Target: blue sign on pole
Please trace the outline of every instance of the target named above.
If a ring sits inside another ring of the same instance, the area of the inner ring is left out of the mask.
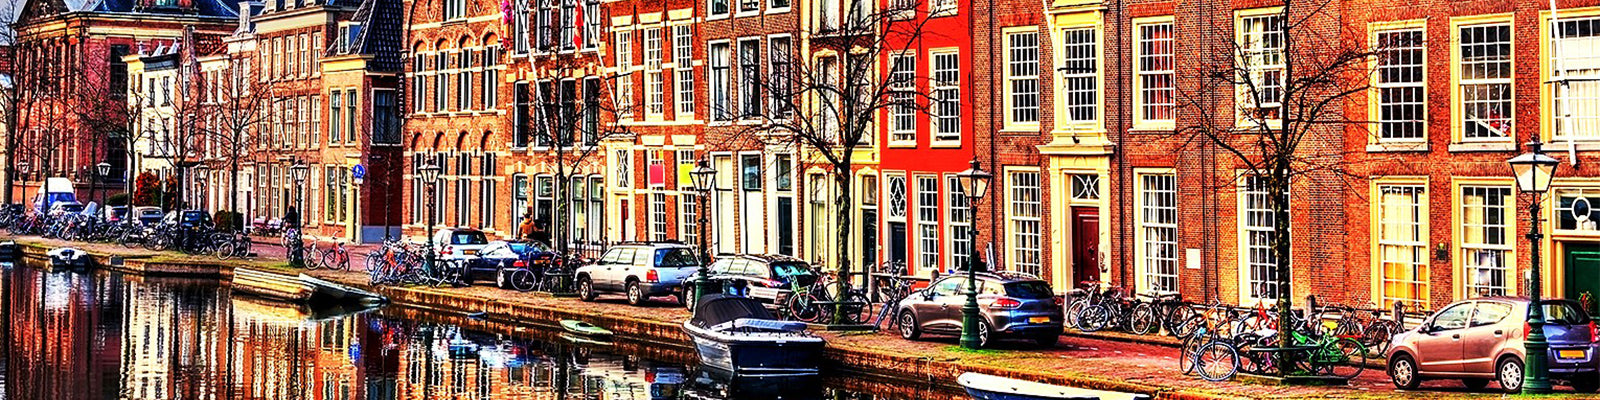
[[[365,174],[366,170],[363,165],[358,164],[351,167],[351,173],[353,179],[364,179]]]

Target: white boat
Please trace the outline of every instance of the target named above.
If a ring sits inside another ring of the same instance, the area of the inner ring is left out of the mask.
[[[696,306],[694,316],[682,325],[695,344],[703,366],[738,374],[816,374],[819,369],[824,340],[807,332],[803,323],[775,320],[759,301],[742,297],[722,295],[710,295],[701,299]]]
[[[958,381],[973,399],[982,400],[1147,400],[1151,397],[1147,395],[1060,386],[972,372],[960,374]]]

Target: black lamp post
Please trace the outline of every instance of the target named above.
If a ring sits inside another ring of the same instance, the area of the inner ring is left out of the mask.
[[[431,274],[434,270],[434,266],[436,257],[433,230],[433,226],[435,223],[435,209],[437,200],[435,195],[437,179],[441,169],[439,166],[430,162],[419,169],[423,175],[423,180],[427,187],[428,208],[427,221],[427,226],[424,234],[428,237],[427,246],[427,256],[425,259],[425,269]]]
[[[31,166],[29,162],[24,160],[17,163],[15,169],[17,173],[17,177],[13,177],[14,185],[16,186],[20,186],[25,189],[26,185],[25,183],[27,175],[31,172]],[[27,202],[27,197],[23,189],[24,193],[20,193],[17,197],[19,203]]]
[[[1542,143],[1536,138],[1527,144],[1528,152],[1506,161],[1511,165],[1520,192],[1532,195],[1533,201],[1530,208],[1531,228],[1526,237],[1530,242],[1531,276],[1529,283],[1530,304],[1526,318],[1529,329],[1525,344],[1526,362],[1524,366],[1523,392],[1528,393],[1549,393],[1552,389],[1548,374],[1548,343],[1542,329],[1546,322],[1541,303],[1542,283],[1539,245],[1543,238],[1540,209],[1542,195],[1549,190],[1555,169],[1560,164],[1557,160],[1542,153]]]
[[[98,192],[101,185],[109,175],[111,165],[109,163],[102,161],[96,165],[96,172],[95,181],[93,187],[94,191]]]
[[[966,303],[962,306],[963,322],[962,334],[960,338],[960,345],[965,348],[972,349],[979,348],[983,344],[978,331],[980,315],[977,300],[976,275],[977,263],[977,256],[976,251],[978,247],[976,240],[977,224],[977,212],[976,203],[982,199],[988,188],[988,183],[992,176],[989,172],[982,170],[976,157],[970,161],[970,168],[965,171],[958,173],[958,181],[967,199],[967,206],[969,214],[973,220],[970,241],[971,246],[967,260],[968,286]]]
[[[707,245],[707,217],[710,192],[715,188],[715,175],[717,171],[710,167],[709,163],[702,159],[690,173],[693,186],[699,194],[701,205],[698,214],[698,242],[700,257],[699,278],[695,283],[693,299],[696,304],[700,297],[717,290],[712,283],[708,266],[710,260]]]
[[[309,167],[302,161],[298,161],[290,168],[294,179],[296,183],[295,198],[295,205],[297,209],[294,228],[296,232],[294,248],[290,250],[290,265],[293,267],[300,267],[305,265],[304,252],[304,228],[303,190]]]
[[[206,185],[210,170],[206,164],[197,164],[194,168],[194,180],[196,188],[190,191],[195,197],[193,202],[196,209],[207,209],[207,204],[206,199],[209,193],[209,189]],[[297,186],[303,188],[304,172],[296,171],[297,177],[297,182],[302,184]],[[304,210],[302,209],[302,215]]]

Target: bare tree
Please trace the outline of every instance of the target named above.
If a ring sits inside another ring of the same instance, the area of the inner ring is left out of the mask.
[[[1371,61],[1385,54],[1381,49],[1355,40],[1365,34],[1344,31],[1346,25],[1340,4],[1329,0],[1283,1],[1279,10],[1202,27],[1204,46],[1209,46],[1187,70],[1179,63],[1175,107],[1180,119],[1189,124],[1177,126],[1171,137],[1184,145],[1217,148],[1243,170],[1237,185],[1218,185],[1224,187],[1237,187],[1266,199],[1270,209],[1271,236],[1238,239],[1270,243],[1272,284],[1249,288],[1254,298],[1275,299],[1279,310],[1289,310],[1293,307],[1291,289],[1290,190],[1297,181],[1315,185],[1341,186],[1357,176],[1348,169],[1355,163],[1347,154],[1344,131],[1364,128],[1368,122],[1351,111],[1352,101],[1370,89]],[[1278,323],[1287,327],[1289,312],[1282,311]]]
[[[267,119],[267,104],[274,100],[275,83],[261,80],[250,59],[230,54],[225,62],[224,69],[211,73],[202,73],[198,78],[205,121],[201,121],[200,131],[203,137],[205,159],[216,170],[228,171],[229,203],[227,209],[236,216],[240,215],[238,194],[241,163],[253,157],[268,140],[260,128]]]
[[[620,103],[611,83],[614,77],[606,76],[598,66],[603,65],[601,58],[594,54],[552,52],[544,55],[535,55],[537,68],[533,73],[527,94],[513,93],[517,97],[528,95],[526,101],[534,103],[525,116],[517,107],[516,124],[527,124],[513,131],[531,133],[530,137],[515,139],[532,143],[518,143],[543,152],[541,163],[553,170],[553,212],[550,219],[551,243],[558,252],[567,253],[575,242],[571,234],[574,226],[572,204],[576,201],[587,200],[587,193],[574,198],[573,178],[604,171],[604,160],[601,143],[621,139],[631,139],[634,135],[618,116]],[[598,238],[585,238],[592,242]]]
[[[930,5],[914,0],[893,1],[882,4],[866,0],[841,0],[841,4],[822,6],[814,25],[797,27],[791,37],[809,38],[809,53],[793,43],[788,50],[774,50],[770,55],[774,70],[763,78],[749,72],[741,72],[739,86],[756,88],[767,97],[744,97],[748,104],[733,104],[733,109],[711,109],[714,118],[755,121],[722,146],[737,146],[753,144],[791,148],[818,157],[836,187],[834,198],[836,222],[835,257],[840,285],[846,285],[852,273],[850,254],[854,210],[852,192],[857,150],[871,144],[880,127],[878,116],[890,110],[930,115],[940,107],[959,107],[958,100],[939,97],[931,88],[932,77],[916,77],[914,65],[904,64],[911,74],[895,74],[894,56],[919,50],[923,39],[943,36],[927,27],[937,14],[929,14]]]

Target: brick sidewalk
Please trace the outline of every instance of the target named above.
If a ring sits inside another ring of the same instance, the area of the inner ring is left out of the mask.
[[[1501,397],[1489,392],[1469,392],[1457,380],[1427,381],[1422,391],[1398,391],[1390,384],[1384,370],[1368,369],[1348,387],[1285,386],[1241,381],[1210,382],[1177,373],[1177,349],[1143,340],[1134,341],[1122,334],[1067,335],[1054,347],[1040,350],[1022,342],[1001,342],[993,349],[970,351],[957,348],[955,337],[933,337],[910,342],[890,333],[845,333],[821,332],[831,346],[964,366],[1038,373],[1103,382],[1117,382],[1157,388],[1163,392],[1175,391],[1226,398],[1407,398],[1424,399]],[[597,302],[587,303],[572,299],[479,286],[458,288],[426,288],[417,290],[438,295],[489,299],[497,303],[519,304],[560,310],[579,315],[616,315],[673,325],[687,318],[689,313],[681,307],[659,302],[642,307],[627,306],[619,297],[603,297]],[[364,287],[367,279],[364,271],[320,271],[307,272],[311,275]],[[276,245],[257,246],[259,257],[246,263],[253,265],[281,265],[283,247]],[[151,252],[112,245],[81,245],[87,250],[146,254]],[[1557,387],[1565,393],[1548,398],[1595,399],[1596,394],[1574,394],[1569,387]],[[554,321],[515,321],[549,325]]]

